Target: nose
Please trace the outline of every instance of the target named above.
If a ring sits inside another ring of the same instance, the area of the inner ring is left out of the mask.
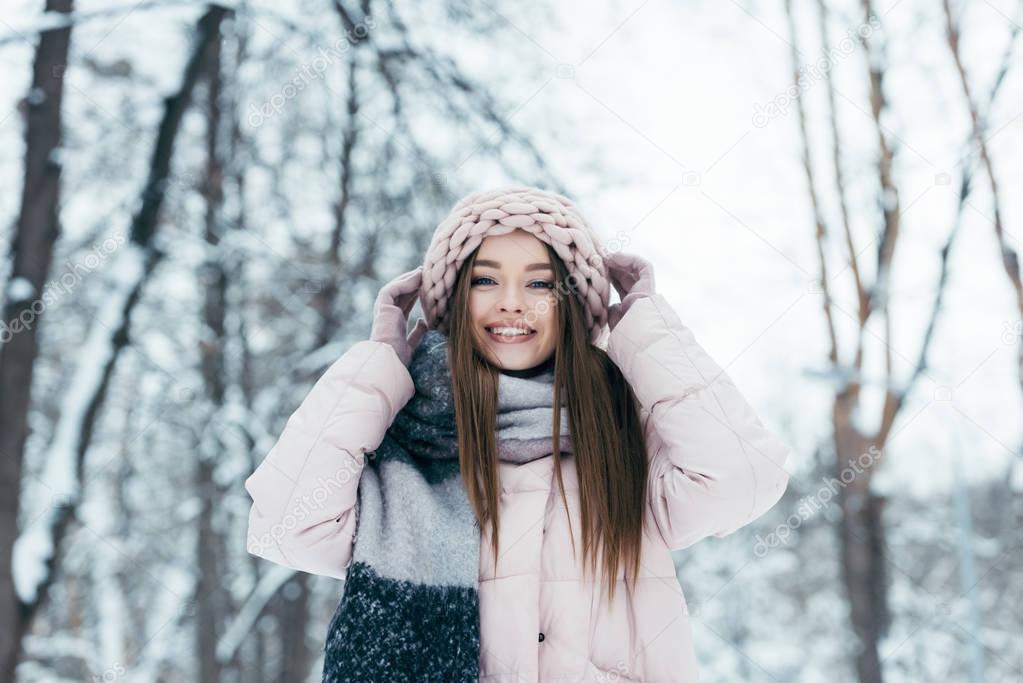
[[[524,313],[525,309],[520,293],[514,288],[512,288],[504,294],[499,304],[499,309],[503,312],[511,312],[516,314],[520,314]]]

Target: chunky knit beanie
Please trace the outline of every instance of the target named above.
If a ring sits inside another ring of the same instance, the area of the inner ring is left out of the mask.
[[[448,302],[453,290],[458,270],[486,236],[506,234],[516,229],[523,229],[551,246],[566,265],[577,295],[585,307],[591,343],[597,340],[607,322],[610,288],[601,240],[589,226],[571,200],[559,194],[527,186],[506,186],[467,195],[456,203],[448,216],[437,227],[425,256],[419,298],[428,326],[445,332],[449,330]]]

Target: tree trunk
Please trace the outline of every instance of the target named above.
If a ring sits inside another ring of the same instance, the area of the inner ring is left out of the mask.
[[[200,18],[194,49],[187,62],[179,91],[165,99],[165,111],[154,143],[149,174],[142,196],[141,206],[133,218],[129,242],[119,247],[118,261],[109,266],[120,275],[96,315],[95,321],[88,331],[62,404],[55,435],[44,456],[48,465],[56,463],[62,470],[61,475],[80,483],[84,460],[120,353],[128,343],[132,315],[145,284],[160,258],[153,242],[179,130],[210,43],[219,37],[219,26],[227,12],[223,7],[212,7]],[[21,533],[33,533],[32,544],[45,542],[51,550],[44,567],[36,568],[33,586],[26,602],[14,603],[13,591],[3,591],[12,609],[2,608],[0,617],[9,623],[0,628],[0,637],[4,645],[2,680],[13,680],[22,640],[34,617],[42,608],[59,569],[62,543],[80,500],[80,485],[67,490],[55,491],[54,495],[67,497],[59,507],[47,511],[33,527]],[[17,510],[17,489],[20,485],[20,464],[23,458],[24,430],[22,425],[21,443],[0,461],[5,469],[0,481],[15,488],[14,496],[4,496],[2,504]],[[0,540],[5,556],[10,545]],[[10,561],[4,563],[4,573],[9,572]],[[13,519],[3,521],[13,525]]]
[[[224,233],[223,207],[224,151],[220,144],[222,119],[220,105],[222,91],[221,42],[219,38],[211,43],[205,68],[207,101],[206,166],[202,192],[205,202],[205,239],[211,256],[203,263],[200,277],[205,287],[202,334],[199,344],[202,370],[210,418],[214,423],[223,410],[226,387],[224,348],[226,343],[225,327],[227,276],[223,259],[218,251]],[[217,683],[221,680],[222,663],[218,661],[216,650],[229,609],[229,596],[221,584],[224,573],[224,541],[213,519],[223,495],[213,476],[221,449],[214,447],[219,443],[218,434],[201,437],[197,449],[196,484],[200,506],[196,552],[199,571],[195,594],[196,613],[195,640],[200,682]]]
[[[19,598],[14,583],[12,560],[13,546],[18,534],[18,517],[23,463],[34,366],[39,349],[37,334],[42,313],[42,289],[49,276],[55,244],[60,232],[58,212],[61,175],[59,156],[62,130],[61,105],[71,30],[66,28],[41,34],[35,56],[31,90],[23,102],[26,119],[25,175],[20,210],[12,244],[13,266],[3,304],[3,328],[0,332],[0,680],[13,681],[22,639],[27,626],[29,611],[23,601],[34,597]],[[47,0],[46,12],[69,14],[72,9],[72,0]]]
[[[837,455],[835,477],[845,485],[840,486],[838,498],[842,513],[839,528],[843,580],[849,605],[849,613],[859,646],[855,656],[859,683],[881,683],[883,674],[877,646],[887,630],[889,619],[886,597],[887,580],[882,513],[884,500],[870,492],[870,472],[858,472],[860,465],[856,462],[861,454],[870,453],[870,441],[847,427],[838,434],[836,441]]]

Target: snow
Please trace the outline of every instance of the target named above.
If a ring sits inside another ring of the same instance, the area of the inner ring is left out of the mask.
[[[48,159],[50,164],[54,166],[62,167],[68,158],[67,150],[59,146],[53,148],[50,152]]]
[[[80,484],[76,477],[77,449],[82,437],[82,430],[88,407],[98,391],[103,368],[112,355],[112,333],[119,328],[125,301],[142,276],[143,254],[133,243],[122,245],[117,257],[110,267],[111,290],[97,316],[88,336],[77,353],[78,361],[63,398],[54,436],[46,454],[46,462],[41,479],[47,493],[34,504],[28,518],[30,522],[20,534],[14,545],[12,562],[15,587],[21,601],[28,604],[36,600],[38,588],[48,574],[46,564],[53,556],[53,526],[62,505],[77,505],[80,495]]]
[[[158,578],[160,588],[154,600],[147,604],[147,629],[140,639],[144,646],[128,667],[125,663],[113,663],[104,674],[112,680],[123,680],[129,683],[147,683],[161,679],[159,673],[164,664],[172,660],[186,645],[175,637],[182,622],[194,619],[196,577],[193,569],[171,564],[165,567]]]
[[[232,621],[217,644],[216,652],[218,660],[222,662],[230,661],[244,640],[252,631],[267,602],[275,596],[283,584],[295,574],[294,570],[278,565],[274,565],[264,572],[252,593],[235,615]]]
[[[27,301],[34,297],[36,293],[36,289],[28,279],[23,277],[11,278],[7,285],[5,297],[9,303],[13,304]]]
[[[110,3],[103,7],[97,7],[85,11],[81,10],[71,12],[45,11],[33,16],[26,13],[21,15],[15,14],[17,19],[4,20],[5,28],[10,29],[0,36],[0,46],[17,41],[24,41],[27,36],[50,30],[73,26],[79,26],[98,19],[123,17],[135,11],[176,5],[185,6],[198,6],[202,4],[191,0],[140,0],[142,1]],[[224,1],[218,5],[234,7],[235,3]]]
[[[98,615],[98,632],[100,662],[126,662],[125,642],[130,630],[128,617],[130,611],[125,592],[120,584],[122,565],[127,555],[123,547],[127,539],[120,538],[118,526],[118,516],[113,507],[117,498],[112,481],[108,478],[97,481],[98,494],[89,498],[90,505],[83,506],[80,516],[88,531],[94,533],[94,541],[91,545],[92,557],[91,573],[95,591],[95,602]]]
[[[46,100],[46,92],[41,88],[37,87],[33,87],[26,96],[26,100],[30,106],[41,106]]]

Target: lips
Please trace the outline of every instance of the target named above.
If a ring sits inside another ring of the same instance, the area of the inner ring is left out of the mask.
[[[494,323],[485,327],[488,337],[496,343],[503,344],[512,344],[523,343],[532,340],[536,335],[536,331],[528,326],[521,323]],[[490,330],[505,327],[528,331],[526,334],[519,334],[505,335],[496,333]]]

